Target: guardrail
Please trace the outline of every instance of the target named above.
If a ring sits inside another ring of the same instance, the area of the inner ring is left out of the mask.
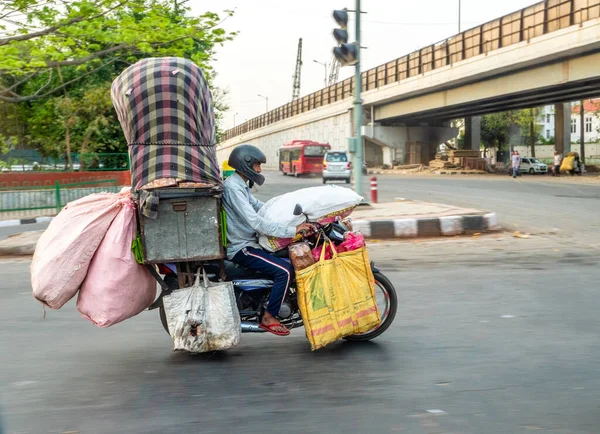
[[[116,179],[69,184],[61,184],[57,181],[54,186],[13,187],[0,189],[0,217],[36,215],[54,215],[59,213],[64,206],[68,203],[93,193],[106,192],[118,192],[120,188]]]
[[[364,72],[361,74],[362,90],[368,91],[412,77],[486,53],[593,19],[600,17],[600,0],[546,0],[476,27]],[[250,120],[224,132],[222,140],[227,140],[248,132],[329,104],[337,102],[351,97],[354,89],[354,77],[352,77],[286,104]]]

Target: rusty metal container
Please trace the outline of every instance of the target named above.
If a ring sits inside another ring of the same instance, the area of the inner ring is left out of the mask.
[[[144,253],[145,262],[149,264],[158,263],[213,260],[225,258],[221,227],[221,195],[210,189],[165,188],[159,190],[158,218],[151,219],[139,213],[140,230]]]

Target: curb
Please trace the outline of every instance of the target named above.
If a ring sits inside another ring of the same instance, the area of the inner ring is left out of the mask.
[[[439,175],[477,175],[490,174],[487,172],[477,172],[457,171],[434,171],[436,172],[431,172],[432,174]]]
[[[456,171],[409,171],[411,170],[403,171],[391,171],[375,170],[371,170],[367,173],[370,175],[484,175],[491,174],[488,172]]]
[[[498,221],[496,213],[489,213],[485,214],[452,216],[418,219],[369,220],[357,220],[353,221],[353,225],[354,229],[361,232],[366,238],[383,239],[428,237],[452,236],[482,232],[489,232],[501,230]]]
[[[32,224],[48,222],[52,221],[54,217],[39,217],[35,218],[23,219],[8,220],[0,221],[0,227],[9,227],[23,225],[28,224]]]

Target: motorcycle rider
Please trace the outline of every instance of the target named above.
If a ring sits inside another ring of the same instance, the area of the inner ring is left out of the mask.
[[[304,223],[295,228],[268,221],[257,214],[264,204],[251,194],[250,190],[254,184],[263,185],[265,179],[262,173],[261,164],[266,164],[266,158],[263,152],[255,146],[246,144],[235,147],[229,158],[228,163],[236,172],[225,180],[224,187],[223,204],[227,219],[227,256],[229,260],[249,270],[257,271],[273,279],[273,284],[266,310],[261,320],[259,327],[271,333],[281,336],[289,335],[289,330],[279,322],[276,318],[292,281],[293,269],[290,263],[262,250],[257,241],[257,235],[263,235],[284,238],[292,238],[298,233],[311,231],[313,226]]]

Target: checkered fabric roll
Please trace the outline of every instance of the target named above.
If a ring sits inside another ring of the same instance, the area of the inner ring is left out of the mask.
[[[160,178],[175,178],[183,181],[222,185],[216,153],[213,103],[211,93],[203,73],[199,67],[187,59],[174,57],[144,59],[129,67],[113,81],[111,91],[112,101],[129,147],[133,189],[138,190],[148,183]]]

